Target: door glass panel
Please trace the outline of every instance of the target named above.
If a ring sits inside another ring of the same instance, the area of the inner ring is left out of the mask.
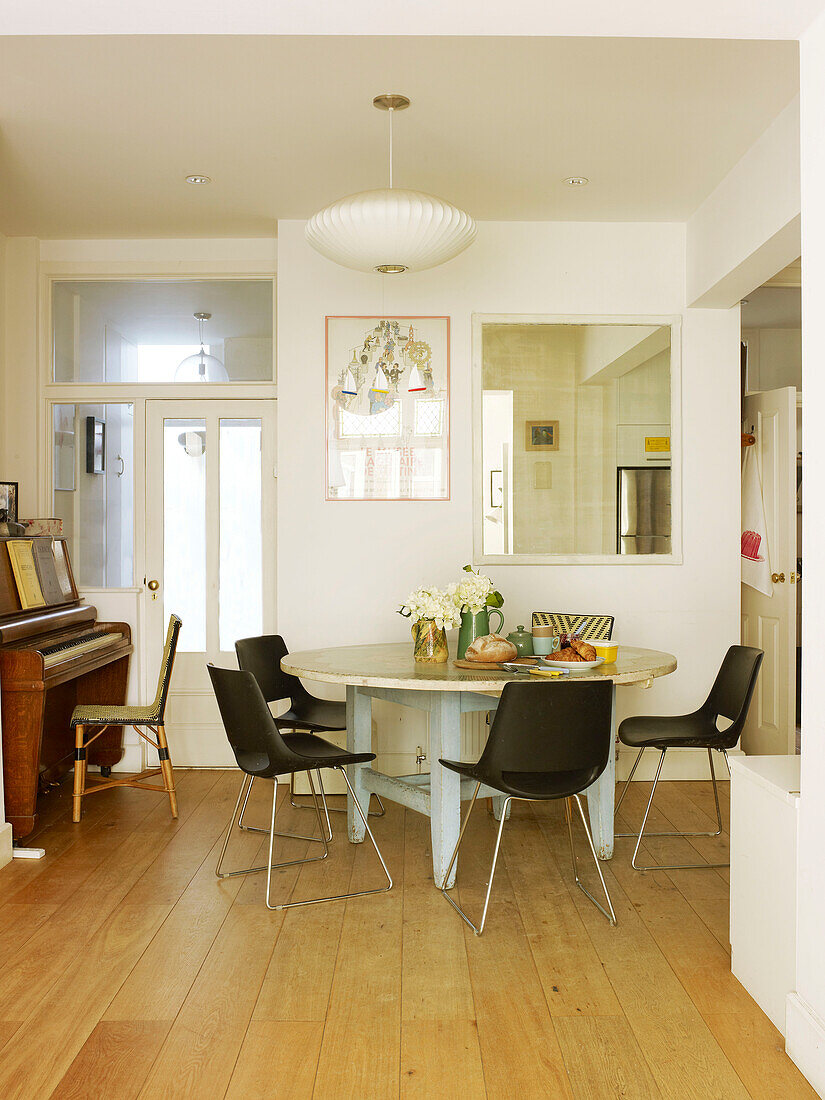
[[[53,408],[53,515],[62,521],[63,533],[68,539],[76,579],[80,587],[130,587],[133,583],[134,465],[134,420],[132,404],[97,404],[93,405],[55,404]]]
[[[273,280],[259,277],[255,279],[207,280],[58,280],[52,286],[53,339],[53,377],[56,382],[168,384],[209,381],[252,382],[273,380]],[[210,369],[203,372],[179,369],[185,358],[201,353],[199,314],[202,314],[203,351]]]
[[[178,646],[179,652],[205,652],[206,646],[206,427],[203,419],[165,419],[163,433],[164,458],[163,467],[163,593],[165,620],[173,612],[183,620]]]
[[[233,651],[236,639],[262,634],[263,629],[261,475],[261,419],[220,419],[220,577],[219,600],[219,647],[221,651]]]

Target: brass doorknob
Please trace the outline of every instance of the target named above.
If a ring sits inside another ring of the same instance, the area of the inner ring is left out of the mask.
[[[778,574],[776,573],[772,573],[771,578],[773,583],[785,583],[785,576],[784,572]]]
[[[154,592],[158,590],[159,586],[159,582],[153,579],[149,581],[147,586],[150,591]],[[783,577],[784,580],[784,574]]]

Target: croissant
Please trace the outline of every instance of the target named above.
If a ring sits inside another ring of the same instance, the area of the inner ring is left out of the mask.
[[[576,651],[576,650],[568,646],[560,650],[555,654],[553,656],[553,660],[565,662],[579,662],[585,660]]]
[[[597,657],[595,648],[587,642],[581,639],[573,638],[570,642],[571,647],[577,652],[584,661],[595,661]]]

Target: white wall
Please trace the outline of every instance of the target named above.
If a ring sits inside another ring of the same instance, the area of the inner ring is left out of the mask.
[[[38,316],[38,284],[39,274],[38,241],[34,238],[8,238],[5,247],[5,324],[0,338],[3,342],[5,364],[0,412],[0,480],[19,481],[18,515],[26,517],[37,515],[37,469],[42,446],[38,436],[37,366]]]
[[[613,611],[621,641],[676,653],[680,669],[648,690],[629,688],[619,690],[620,713],[678,711],[696,705],[703,698],[727,646],[739,637],[739,310],[685,310],[684,226],[665,224],[484,223],[472,248],[441,268],[395,278],[352,273],[318,256],[303,240],[303,222],[279,224],[279,387],[278,622],[291,648],[409,640],[409,625],[393,613],[412,587],[423,581],[442,584],[457,578],[472,555],[471,432],[471,313],[683,314],[684,563],[680,565],[504,566],[489,569],[504,595],[508,629],[528,620],[532,609]],[[324,502],[324,315],[383,314],[449,314],[451,318],[452,499],[447,502]]]
[[[694,213],[687,223],[687,300],[691,305],[709,307],[730,307],[799,256],[800,220],[799,142],[799,100],[795,98],[774,121]]]
[[[825,570],[818,566],[825,529],[825,467],[819,433],[820,403],[825,409],[825,373],[821,370],[825,351],[825,333],[821,320],[825,280],[825,149],[821,136],[825,130],[825,15],[811,27],[801,40],[801,120],[803,239],[803,412],[805,509],[803,519],[803,559],[811,566],[805,573],[803,592],[802,747],[801,797],[799,807],[797,922],[797,988],[789,997],[786,1027],[786,1050],[819,1092],[825,1092],[825,955],[822,950],[825,903],[825,874],[823,870],[823,842],[825,831],[825,698],[820,687],[825,648],[821,627],[825,613]]]

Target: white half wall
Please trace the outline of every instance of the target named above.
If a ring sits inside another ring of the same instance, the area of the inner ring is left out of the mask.
[[[528,621],[532,609],[607,611],[616,614],[616,633],[624,642],[676,653],[680,669],[648,690],[625,687],[618,692],[620,714],[688,711],[704,698],[725,651],[739,636],[739,310],[685,310],[684,226],[668,224],[482,223],[476,244],[442,268],[393,278],[351,272],[319,256],[304,242],[302,221],[279,223],[278,355],[279,377],[278,623],[291,649],[361,643],[409,641],[409,625],[394,613],[412,587],[425,581],[442,585],[459,578],[462,566],[472,560],[471,319],[473,313],[632,315],[683,314],[682,400],[684,533],[682,565],[495,566],[488,569],[505,597],[506,631]],[[324,500],[324,319],[326,315],[451,315],[451,499],[443,502],[353,502]]]
[[[821,370],[825,351],[825,334],[821,319],[825,280],[825,151],[822,135],[825,130],[825,16],[819,18],[801,40],[801,117],[803,240],[802,318],[803,326],[803,475],[805,490],[802,557],[807,564],[804,585],[802,696],[802,754],[797,867],[797,940],[796,993],[789,998],[786,1025],[786,1051],[820,1094],[825,1093],[825,959],[822,948],[825,905],[825,875],[823,871],[823,840],[825,833],[825,702],[820,681],[825,645],[821,629],[825,607],[825,570],[818,566],[820,548],[825,537],[825,467],[819,433],[820,406],[825,409],[825,373]]]
[[[800,255],[799,101],[798,96],[787,106],[695,212],[687,222],[687,302],[693,306],[728,308],[737,304],[746,295]]]

